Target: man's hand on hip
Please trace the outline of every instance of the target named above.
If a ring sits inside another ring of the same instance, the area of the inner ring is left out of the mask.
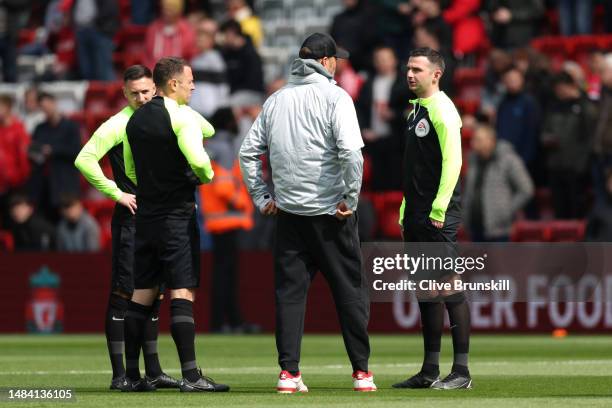
[[[124,206],[128,208],[133,215],[134,215],[137,208],[136,198],[135,195],[127,193],[123,193],[117,202]]]
[[[264,207],[260,209],[260,212],[264,215],[276,215],[278,211],[278,209],[274,200],[270,200]]]
[[[340,220],[344,220],[350,217],[353,213],[353,211],[349,209],[344,201],[341,201],[341,202],[337,204],[335,216],[337,218]]]
[[[439,229],[443,228],[444,224],[443,222],[435,220],[432,218],[430,218],[431,224],[435,227]]]

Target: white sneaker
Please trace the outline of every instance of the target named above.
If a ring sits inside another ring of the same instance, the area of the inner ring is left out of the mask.
[[[370,371],[366,372],[362,371],[357,371],[352,374],[353,382],[353,391],[368,392],[376,391],[377,387],[374,382],[373,377],[373,373]]]
[[[283,370],[279,375],[279,377],[276,388],[278,393],[288,394],[298,392],[308,392],[308,388],[302,381],[301,373],[298,372],[296,376],[291,375],[288,371]]]

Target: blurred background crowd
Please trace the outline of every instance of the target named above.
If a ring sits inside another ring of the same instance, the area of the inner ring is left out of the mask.
[[[463,117],[462,141],[464,156],[462,175],[464,221],[461,240],[486,241],[612,241],[612,33],[612,1],[582,0],[129,0],[0,0],[0,50],[2,82],[0,86],[0,250],[98,251],[110,249],[110,221],[114,203],[92,189],[72,165],[77,154],[97,126],[124,106],[121,77],[124,68],[140,62],[152,68],[162,56],[182,56],[192,63],[196,85],[190,105],[212,122],[218,132],[207,148],[221,177],[215,184],[200,188],[202,249],[210,249],[213,238],[226,251],[270,248],[273,223],[253,210],[236,165],[236,151],[267,96],[284,85],[288,67],[304,37],[315,31],[329,32],[351,55],[350,60],[339,60],[335,80],[354,99],[364,141],[365,171],[359,207],[361,240],[399,240],[398,211],[401,201],[403,130],[411,105],[403,68],[411,48],[425,46],[440,50],[448,64],[441,87],[455,102]],[[110,176],[110,166],[103,160],[103,169]]]

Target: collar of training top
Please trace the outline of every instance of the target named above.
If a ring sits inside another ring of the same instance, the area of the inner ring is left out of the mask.
[[[442,91],[438,91],[435,93],[427,98],[418,98],[409,100],[410,104],[414,104],[418,103],[422,106],[426,107],[432,103],[445,93]]]

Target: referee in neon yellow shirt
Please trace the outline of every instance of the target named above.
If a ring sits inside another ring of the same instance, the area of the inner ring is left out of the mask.
[[[132,384],[125,379],[125,369],[123,361],[124,337],[124,319],[128,304],[134,290],[133,266],[136,200],[136,186],[125,173],[123,154],[123,142],[126,138],[126,126],[134,111],[152,99],[156,91],[150,69],[142,65],[134,65],[125,70],[123,91],[128,103],[127,106],[104,122],[93,134],[76,158],[75,165],[93,186],[102,193],[117,202],[111,223],[112,239],[112,264],[111,291],[105,321],[105,331],[113,375],[110,388],[127,391],[143,391],[155,388],[178,388],[178,381],[164,374],[160,366],[157,351],[159,297],[151,314],[147,319],[143,349],[146,373],[146,379],[138,384]],[[200,115],[185,105],[180,108],[188,111],[199,122],[204,138],[214,135],[214,128]],[[105,177],[98,161],[108,154],[112,169],[114,181]]]
[[[404,199],[400,208],[399,221],[404,242],[436,242],[435,249],[442,250],[444,255],[456,256],[457,232],[461,221],[459,177],[462,163],[461,136],[460,131],[462,124],[459,113],[450,98],[439,88],[440,80],[445,70],[445,62],[439,52],[429,48],[420,48],[412,51],[406,67],[408,87],[418,98],[411,101],[414,107],[407,119],[407,128],[404,136],[406,143],[403,169]],[[393,385],[394,388],[432,388],[441,390],[471,388],[472,382],[468,367],[470,328],[470,311],[464,292],[446,291],[432,291],[428,293],[417,293],[419,304],[424,344],[424,358],[421,370],[406,380]],[[444,319],[444,308],[448,313],[451,328],[454,356],[450,374],[440,380],[439,360]],[[453,271],[427,271],[429,280],[433,278],[439,281],[451,281],[458,277]]]

